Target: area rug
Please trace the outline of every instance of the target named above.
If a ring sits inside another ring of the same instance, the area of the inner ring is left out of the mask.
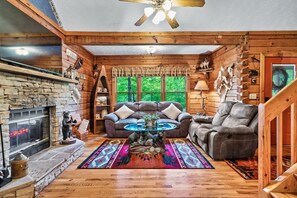
[[[213,169],[213,167],[210,163],[195,147],[188,139],[166,139],[165,150],[166,151],[162,153],[158,152],[148,152],[136,154],[130,154],[128,140],[120,139],[115,139],[111,140],[107,140],[102,144],[82,163],[77,167],[84,169],[103,169],[107,168],[118,169],[139,169],[143,168],[148,169]],[[155,148],[150,148],[153,150]]]
[[[234,160],[225,160],[226,163],[231,167],[242,177],[247,180],[257,180],[258,178],[258,158],[256,157],[251,157],[253,158]],[[272,179],[276,179],[276,156],[271,156],[271,177]],[[284,171],[288,169],[290,166],[290,156],[283,156],[283,165]]]

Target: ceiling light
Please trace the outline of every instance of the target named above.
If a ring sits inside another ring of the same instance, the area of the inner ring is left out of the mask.
[[[149,48],[147,48],[147,52],[152,55],[153,54],[156,52],[156,48],[153,46],[149,46]]]
[[[152,7],[148,7],[144,9],[144,13],[147,17],[151,16],[154,12],[156,10]]]
[[[159,10],[156,14],[154,18],[153,19],[153,23],[156,24],[160,24],[158,23],[162,21],[165,20],[166,16],[164,11],[163,10]]]
[[[171,0],[165,0],[165,1],[162,6],[165,11],[169,11],[171,9],[172,5]]]
[[[20,49],[16,49],[16,53],[19,55],[21,55],[25,56],[29,54],[28,50],[27,50],[23,48],[18,48]]]
[[[158,25],[160,21],[159,20],[159,19],[155,16],[152,21],[153,23],[157,25],[157,23]]]
[[[176,12],[171,10],[169,10],[168,13],[168,17],[172,20],[175,18]]]

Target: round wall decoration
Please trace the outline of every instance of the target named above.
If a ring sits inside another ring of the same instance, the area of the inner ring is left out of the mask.
[[[273,88],[280,89],[281,89],[287,85],[288,77],[288,75],[286,71],[284,70],[286,69],[279,68],[275,68],[274,70],[273,68],[272,76],[272,80]]]

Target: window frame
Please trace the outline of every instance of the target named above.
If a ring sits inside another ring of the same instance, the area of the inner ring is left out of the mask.
[[[141,101],[142,97],[142,77],[136,77],[137,86],[136,89],[137,90],[136,94],[136,98],[137,98],[136,102]],[[166,77],[173,77],[171,76],[160,76],[161,78],[161,101],[166,101]],[[186,102],[185,105],[185,110],[189,109],[188,108],[188,98],[189,82],[189,78],[188,76],[184,76],[185,78],[185,92],[168,92],[171,93],[184,93]],[[117,93],[118,95],[117,88],[117,78],[122,78],[120,77],[115,77],[114,83],[115,93],[114,101],[117,102]],[[128,92],[118,92],[121,93],[127,93],[128,95]],[[127,76],[123,76],[121,77],[125,77]],[[156,77],[158,77],[157,75]]]

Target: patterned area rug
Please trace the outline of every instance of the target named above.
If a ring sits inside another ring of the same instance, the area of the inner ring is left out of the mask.
[[[253,157],[248,159],[232,160],[225,160],[226,163],[231,167],[242,177],[247,180],[257,180],[258,178],[258,159],[257,157]],[[272,156],[271,159],[271,166],[272,164],[271,173],[271,177],[272,179],[276,179],[276,156]],[[290,156],[283,156],[283,165],[284,171],[287,170],[290,166]]]
[[[83,163],[78,166],[78,168],[89,169],[102,169],[106,168],[127,169],[138,169],[142,168],[153,169],[181,169],[185,168],[194,169],[213,169],[213,167],[208,161],[195,147],[189,140],[185,139],[167,139],[165,147],[166,151],[162,154],[157,151],[153,147],[148,152],[137,154],[129,154],[129,149],[128,140],[118,139],[111,140],[107,140],[94,151]]]

